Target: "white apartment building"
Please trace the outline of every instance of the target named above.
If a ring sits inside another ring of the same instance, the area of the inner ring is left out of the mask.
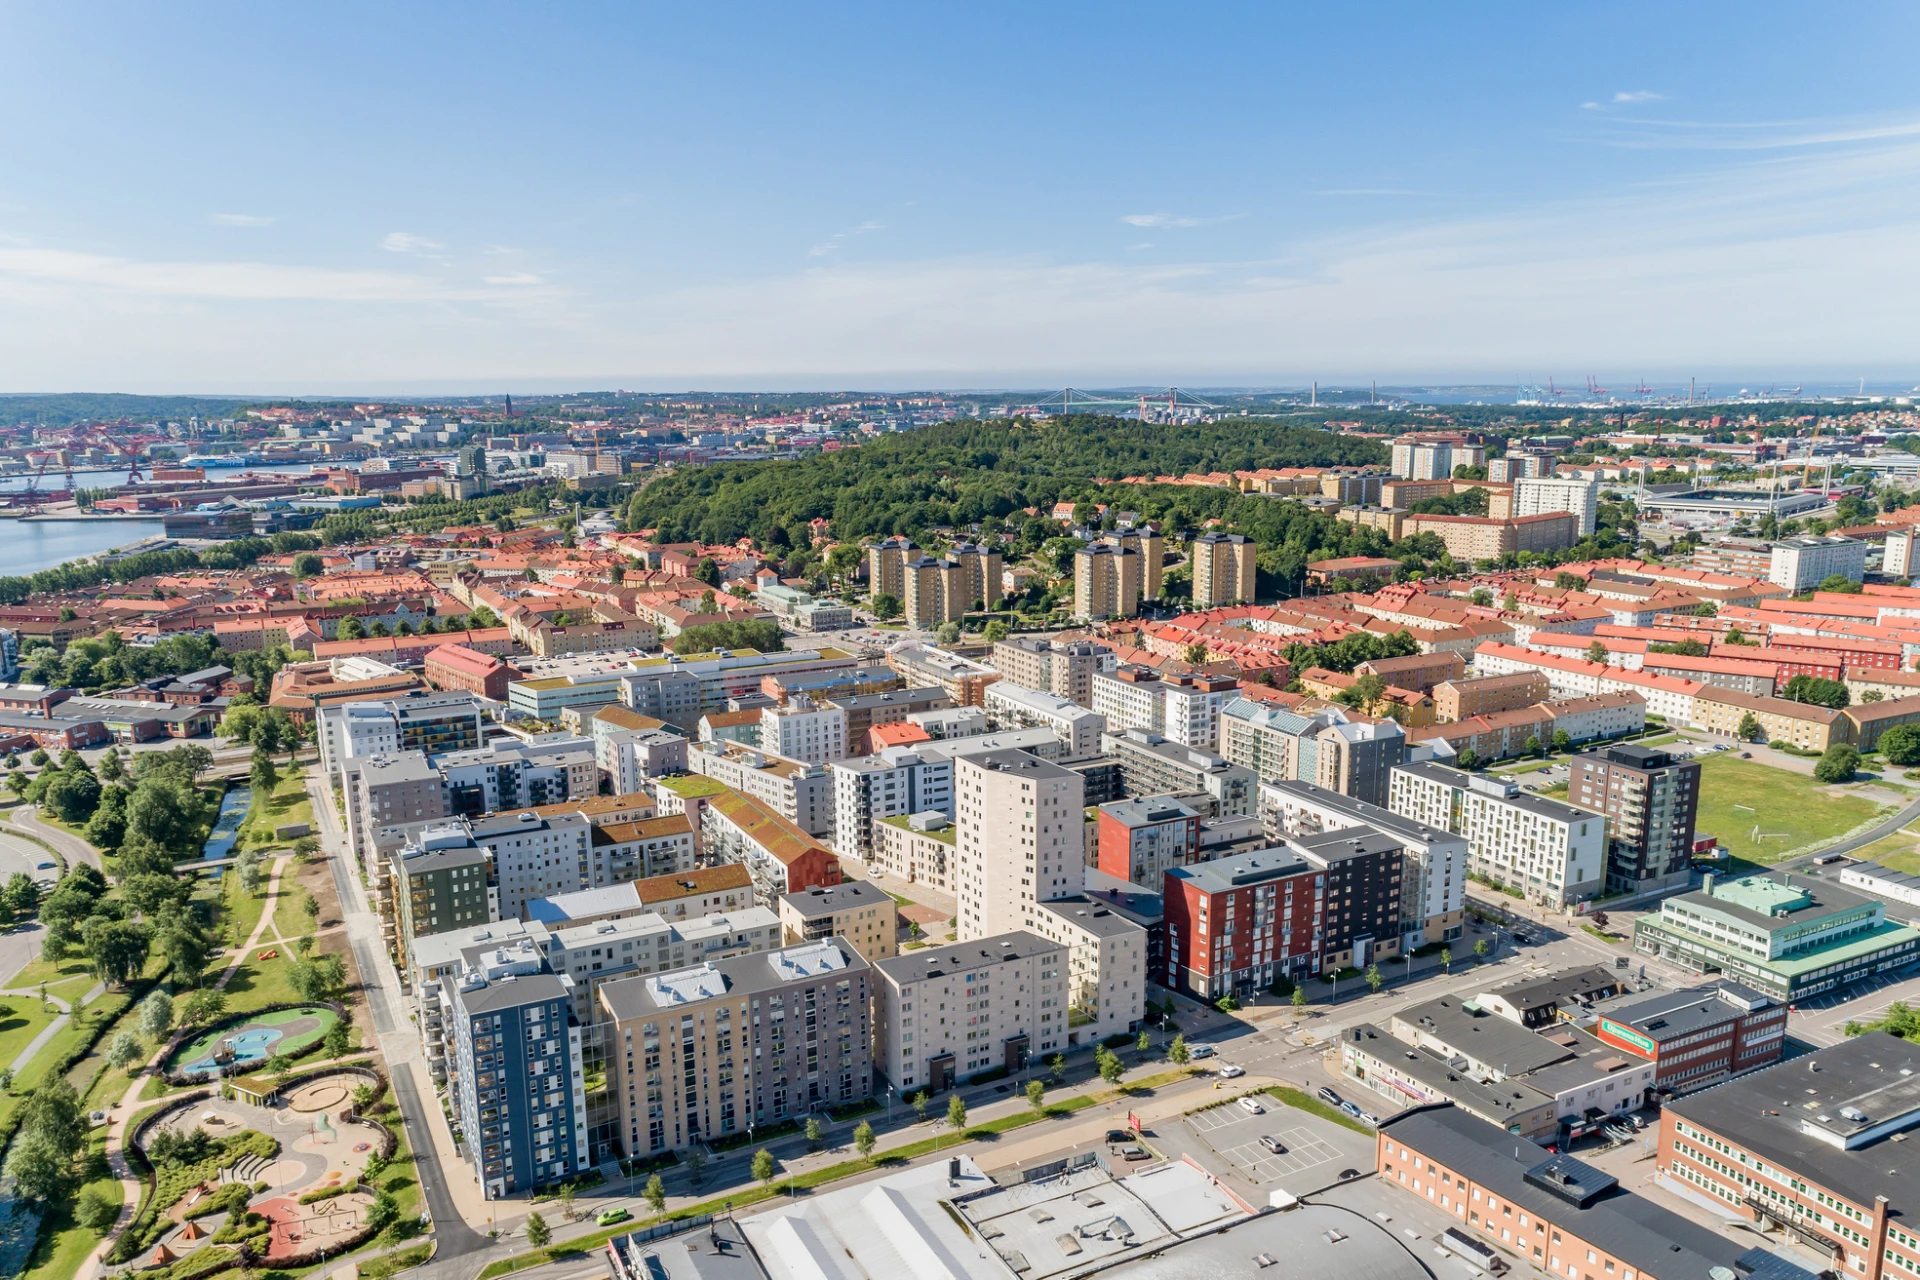
[[[1782,540],[1773,544],[1768,581],[1794,592],[1809,590],[1830,576],[1838,575],[1857,583],[1863,581],[1868,547],[1866,543],[1847,538],[1822,536],[1802,536]]]
[[[1092,1019],[1069,1031],[1068,1045],[1091,1044],[1111,1035],[1128,1033],[1137,1026],[1145,1011],[1147,932],[1143,927],[1118,915],[1098,899],[1082,894],[1044,902],[1036,915],[1036,933],[1068,947],[1070,1009]]]
[[[818,703],[806,695],[794,695],[786,704],[761,708],[761,750],[809,764],[822,765],[847,756],[847,719],[845,710],[830,704]]]
[[[766,753],[734,742],[691,743],[687,755],[688,771],[706,777],[766,803],[809,835],[825,835],[833,829],[833,778],[826,767]]]
[[[828,766],[833,788],[833,849],[839,856],[868,861],[874,856],[875,824],[885,818],[936,810],[951,815],[953,804],[953,761],[921,753],[910,747],[895,747],[871,755],[836,761]]]
[[[1907,578],[1914,575],[1917,559],[1914,553],[1915,531],[1911,529],[1889,531],[1883,555],[1882,572],[1887,577]]]
[[[1447,829],[1467,838],[1467,871],[1522,891],[1530,901],[1560,910],[1598,896],[1604,888],[1607,847],[1606,816],[1526,793],[1518,785],[1423,762],[1394,768],[1389,807],[1408,818]]]
[[[1268,839],[1275,841],[1364,827],[1377,831],[1399,843],[1404,851],[1401,902],[1401,951],[1460,937],[1464,927],[1464,904],[1469,842],[1447,826],[1408,816],[1310,783],[1284,780],[1261,784],[1259,810]]]
[[[1596,528],[1600,486],[1598,481],[1545,477],[1524,477],[1513,481],[1513,516],[1524,517],[1563,512],[1573,513],[1578,519],[1578,534],[1583,537],[1593,534]]]
[[[1396,478],[1418,480],[1446,479],[1452,476],[1454,464],[1451,443],[1428,441],[1395,441],[1391,451],[1391,474]]]
[[[595,733],[593,740],[597,768],[611,783],[614,793],[624,795],[647,789],[647,782],[654,776],[687,771],[687,739],[663,729],[617,729]]]
[[[1160,685],[1162,701],[1161,732],[1167,740],[1184,746],[1216,750],[1220,742],[1222,709],[1227,699],[1237,695],[1237,681],[1223,677],[1181,675],[1163,679]]]
[[[957,833],[948,815],[937,810],[878,820],[874,827],[874,843],[869,869],[874,875],[890,875],[911,883],[921,883],[941,892],[954,893]]]
[[[529,901],[615,882],[609,876],[594,877],[592,853],[592,830],[584,814],[515,812],[470,821],[473,842],[489,851],[497,884],[500,916],[504,919],[522,919]]]
[[[434,759],[441,773],[451,812],[466,814],[491,813],[527,806],[537,806],[593,797],[599,794],[599,773],[592,741],[561,732],[521,741],[498,741],[483,747],[447,753]]]
[[[1125,666],[1108,673],[1097,673],[1091,679],[1093,709],[1105,718],[1108,732],[1117,734],[1129,729],[1142,729],[1157,733],[1163,731],[1165,707],[1158,673],[1148,668]]]
[[[1076,773],[1019,751],[1003,750],[959,757],[955,762],[954,795],[956,828],[957,934],[962,942],[1023,929],[1034,930],[1040,901],[1076,894],[1082,886],[1085,842],[1084,780]]]
[[[1069,1031],[1069,965],[1066,945],[1026,931],[1009,931],[905,953],[873,964],[872,992],[874,1064],[891,1085],[905,1095],[922,1090],[936,1091],[1002,1066],[1015,1073],[1030,1059],[1050,1056],[1067,1048]]]
[[[1003,680],[987,687],[984,696],[985,708],[993,729],[1049,728],[1059,737],[1069,758],[1080,758],[1098,754],[1100,737],[1108,722],[1103,714],[1080,705],[1068,698]]]

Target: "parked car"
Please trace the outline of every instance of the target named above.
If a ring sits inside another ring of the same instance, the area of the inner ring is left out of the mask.
[[[1377,1116],[1370,1112],[1364,1111],[1359,1111],[1356,1117],[1365,1124],[1377,1129],[1380,1125],[1380,1120]]]
[[[1121,1149],[1119,1153],[1124,1160],[1129,1162],[1150,1159],[1151,1153],[1141,1146],[1131,1145]]]
[[[1250,1096],[1244,1096],[1238,1100],[1241,1108],[1251,1114],[1264,1114],[1264,1108],[1256,1099]]]
[[[606,1210],[599,1214],[596,1220],[598,1225],[604,1226],[616,1224],[627,1220],[631,1216],[627,1208],[614,1208]]]
[[[1221,1078],[1228,1079],[1236,1078],[1245,1074],[1245,1069],[1236,1065],[1222,1062],[1217,1073]]]
[[[1322,1101],[1337,1108],[1343,1106],[1343,1100],[1335,1091],[1328,1087],[1323,1087],[1317,1090],[1317,1097]]]
[[[1360,1119],[1363,1114],[1360,1108],[1354,1102],[1344,1100],[1339,1103],[1339,1110],[1356,1119]]]
[[[1121,1129],[1112,1129],[1107,1132],[1105,1141],[1110,1144],[1126,1143],[1133,1141],[1134,1136],[1129,1130]]]
[[[1284,1144],[1276,1137],[1272,1135],[1263,1135],[1259,1140],[1262,1146],[1271,1153],[1282,1154],[1287,1150]]]
[[[1194,1059],[1202,1059],[1214,1056],[1215,1050],[1211,1045],[1199,1044],[1190,1047],[1190,1056]]]

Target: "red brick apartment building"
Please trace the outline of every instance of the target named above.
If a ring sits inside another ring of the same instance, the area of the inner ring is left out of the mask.
[[[1384,1122],[1376,1138],[1376,1170],[1380,1178],[1457,1222],[1436,1241],[1483,1271],[1491,1261],[1521,1262],[1566,1280],[1702,1280],[1719,1274],[1760,1280],[1816,1280],[1814,1273],[1749,1241],[1717,1232],[1622,1188],[1613,1176],[1566,1154],[1558,1154],[1448,1104],[1412,1109]]]
[[[1163,879],[1166,940],[1164,984],[1210,1000],[1229,992],[1270,985],[1278,976],[1300,979],[1318,972],[1325,936],[1323,918],[1327,873],[1283,848],[1167,870]]]
[[[1723,1204],[1723,1210],[1766,1226],[1778,1225],[1820,1251],[1832,1254],[1832,1271],[1862,1280],[1907,1280],[1920,1273],[1920,1227],[1915,1226],[1907,1187],[1920,1173],[1920,1144],[1907,1140],[1920,1118],[1920,1055],[1911,1043],[1877,1031],[1750,1074],[1667,1104],[1662,1117],[1657,1165],[1669,1177]]]

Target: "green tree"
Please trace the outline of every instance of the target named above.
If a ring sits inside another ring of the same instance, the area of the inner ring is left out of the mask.
[[[776,1162],[771,1152],[763,1147],[756,1151],[751,1160],[751,1175],[763,1184],[770,1184],[776,1173]]]
[[[1482,938],[1475,942],[1473,949],[1475,956],[1483,959],[1490,953],[1490,945],[1486,939]]]
[[[1191,1051],[1184,1039],[1183,1035],[1176,1034],[1169,1046],[1168,1053],[1169,1060],[1177,1066],[1185,1067],[1191,1059]]]
[[[1025,1095],[1030,1106],[1034,1111],[1038,1112],[1044,1110],[1046,1085],[1043,1080],[1036,1078],[1028,1081],[1025,1087]]]
[[[132,1032],[125,1029],[116,1033],[109,1042],[103,1054],[104,1059],[110,1068],[122,1070],[141,1059],[144,1049],[141,1040]]]
[[[824,1128],[817,1116],[809,1115],[807,1119],[804,1128],[805,1137],[812,1148],[817,1149],[823,1140],[824,1136]]]
[[[870,1162],[877,1142],[875,1132],[870,1122],[863,1119],[856,1127],[853,1133],[853,1145],[862,1158]]]
[[[336,639],[344,641],[358,640],[366,637],[366,631],[359,618],[350,615],[340,619],[336,632]]]
[[[1296,1012],[1304,1009],[1308,1002],[1304,986],[1296,985],[1290,998],[1291,1005]]]
[[[1450,967],[1452,959],[1452,953],[1450,947],[1443,946],[1439,954],[1439,959],[1445,972],[1450,973]]]
[[[1586,654],[1587,660],[1594,663],[1605,664],[1608,659],[1608,650],[1603,642],[1596,640],[1590,644]]]
[[[1102,1045],[1096,1047],[1095,1059],[1097,1072],[1108,1086],[1117,1085],[1124,1074],[1125,1068],[1120,1058]]]
[[[1364,977],[1371,991],[1377,994],[1385,984],[1385,980],[1376,963],[1370,965]]]
[[[1877,749],[1882,752],[1890,763],[1903,766],[1920,765],[1920,725],[1902,724],[1889,729],[1881,734],[1877,743]]]
[[[988,622],[982,631],[983,639],[989,643],[997,643],[1006,639],[1010,634],[1010,628],[1003,620],[995,619]]]
[[[161,1041],[171,1029],[174,1017],[173,1000],[165,991],[155,990],[140,1004],[140,1029],[143,1035],[157,1043]]]
[[[1529,735],[1522,745],[1523,752],[1527,755],[1537,757],[1543,754],[1544,748],[1540,738],[1536,735]]]
[[[653,1173],[649,1178],[643,1190],[643,1197],[656,1216],[664,1213],[666,1204],[667,1195],[663,1180],[658,1173]]]
[[[1843,709],[1850,704],[1850,694],[1844,683],[1840,681],[1802,675],[1797,675],[1788,680],[1779,692],[1779,696],[1794,701],[1836,709]]]
[[[917,1119],[921,1121],[925,1121],[929,1107],[930,1100],[925,1090],[921,1090],[910,1096],[909,1101],[916,1113]]]
[[[701,1184],[705,1162],[705,1157],[701,1149],[697,1145],[689,1148],[685,1161],[690,1180],[696,1186]]]
[[[317,576],[323,572],[324,564],[320,556],[312,553],[302,553],[294,558],[292,565],[293,573],[297,579],[306,579]]]
[[[1049,1073],[1056,1085],[1064,1083],[1067,1068],[1067,1064],[1064,1054],[1056,1053],[1048,1062]]]
[[[98,1188],[90,1187],[82,1191],[75,1203],[73,1213],[75,1221],[84,1228],[103,1235],[117,1221],[121,1206],[118,1196],[110,1197]]]
[[[1151,1050],[1151,1042],[1149,1034],[1144,1028],[1138,1033],[1135,1046],[1137,1051],[1144,1055]]]
[[[1761,724],[1752,712],[1744,712],[1736,730],[1738,738],[1745,741],[1756,741],[1764,736],[1764,730]]]
[[[279,781],[279,774],[270,752],[264,746],[256,746],[251,757],[250,770],[250,783],[254,793],[263,802],[275,789]]]
[[[903,610],[900,599],[891,593],[881,592],[873,596],[870,607],[877,620],[886,621],[900,616]]]
[[[551,1241],[552,1237],[551,1229],[539,1212],[535,1211],[528,1216],[525,1226],[525,1237],[529,1245],[537,1249],[545,1248]]]
[[[104,983],[124,985],[140,974],[148,957],[153,933],[145,924],[94,917],[81,929],[81,940],[95,977]]]
[[[1859,750],[1850,744],[1836,743],[1828,748],[1816,763],[1813,772],[1815,779],[1823,783],[1834,784],[1852,781],[1856,775],[1862,758]]]
[[[351,1044],[349,1028],[343,1020],[330,1026],[325,1034],[323,1043],[326,1056],[335,1059],[343,1057],[350,1051]]]
[[[1476,769],[1480,762],[1475,752],[1469,747],[1462,747],[1456,755],[1456,763],[1459,768],[1469,771]]]
[[[947,1119],[950,1126],[957,1131],[965,1128],[967,1123],[967,1107],[961,1095],[956,1091],[950,1097],[947,1112]]]
[[[43,809],[70,826],[82,825],[91,817],[99,803],[102,789],[98,781],[91,774],[77,771],[60,771],[51,775],[41,799]]]
[[[214,1021],[225,1014],[227,1001],[225,994],[219,990],[203,989],[194,991],[185,998],[181,1014],[183,1024],[190,1026]]]

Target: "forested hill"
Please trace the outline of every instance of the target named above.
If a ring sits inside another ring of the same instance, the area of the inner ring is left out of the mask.
[[[23,422],[56,426],[102,421],[111,422],[124,417],[138,421],[161,420],[183,420],[197,413],[204,418],[232,417],[239,408],[255,401],[233,397],[191,396],[156,396],[115,393],[70,393],[0,395],[0,423],[10,424]]]
[[[965,524],[1091,494],[1093,479],[1291,466],[1384,464],[1389,458],[1384,444],[1264,420],[1242,419],[1190,426],[1164,426],[1102,416],[1074,415],[1038,423],[961,421],[882,437],[861,447],[778,462],[742,462],[683,468],[648,485],[632,500],[631,527],[658,528],[666,541],[730,542],[826,516],[841,538],[913,532],[929,526]]]

